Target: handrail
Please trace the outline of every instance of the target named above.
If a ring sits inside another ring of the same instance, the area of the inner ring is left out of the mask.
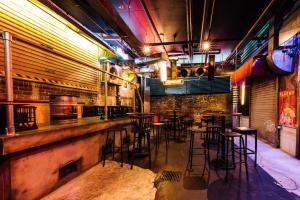
[[[257,20],[255,22],[251,27],[247,33],[239,43],[235,46],[230,55],[226,58],[225,63],[228,63],[229,61],[232,57],[237,51],[245,41],[250,36],[257,26],[258,25],[260,24],[262,20],[265,16],[270,10],[273,6],[276,1],[279,1],[277,0],[272,0],[264,10]]]

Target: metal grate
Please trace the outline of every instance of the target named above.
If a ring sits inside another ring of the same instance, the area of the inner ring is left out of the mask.
[[[155,187],[158,187],[159,183],[166,181],[171,182],[179,182],[181,180],[182,172],[178,171],[169,171],[165,170],[158,176],[157,177],[154,182]]]

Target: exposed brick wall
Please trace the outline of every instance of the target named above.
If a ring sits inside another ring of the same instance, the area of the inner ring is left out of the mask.
[[[58,86],[32,82],[23,80],[19,80],[15,79],[13,80],[14,92],[14,99],[19,100],[31,102],[29,101],[48,101],[49,99],[49,95],[56,94],[68,94],[75,95],[79,97],[78,101],[87,104],[97,104],[98,100],[98,94],[97,92],[81,90],[77,89]],[[0,77],[0,99],[5,99],[5,79],[2,77]]]
[[[163,113],[169,110],[174,109],[178,109],[194,118],[195,120],[199,120],[201,116],[201,113],[207,110],[230,111],[231,111],[231,107],[232,103],[230,94],[212,94],[208,95],[182,95],[160,96],[151,96],[150,102],[151,112],[158,113]]]

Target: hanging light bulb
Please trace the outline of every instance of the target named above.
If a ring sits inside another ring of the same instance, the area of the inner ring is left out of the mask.
[[[162,61],[159,63],[160,69],[160,78],[162,82],[163,82],[167,80],[167,62],[166,61]]]

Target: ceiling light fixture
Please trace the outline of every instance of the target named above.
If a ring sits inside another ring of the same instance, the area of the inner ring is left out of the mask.
[[[202,49],[206,51],[210,49],[210,42],[206,41],[204,43],[203,41]]]
[[[143,51],[143,52],[147,54],[148,53],[150,52],[150,47],[148,46],[144,46]]]

